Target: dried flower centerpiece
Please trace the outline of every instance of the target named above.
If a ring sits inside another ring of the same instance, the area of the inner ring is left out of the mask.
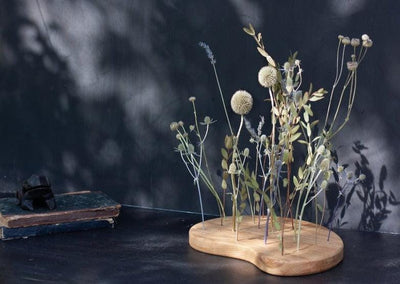
[[[302,91],[303,71],[296,52],[282,65],[278,65],[265,48],[261,33],[257,33],[250,24],[243,30],[255,40],[259,54],[266,59],[266,65],[261,67],[258,73],[258,82],[264,88],[267,113],[270,117],[270,126],[266,127],[266,120],[262,115],[256,129],[251,124],[245,117],[253,108],[253,96],[245,90],[237,90],[230,99],[232,111],[241,117],[238,128],[232,128],[216,68],[216,60],[208,45],[199,43],[206,51],[212,65],[229,129],[221,149],[222,159],[221,166],[223,171],[220,187],[214,184],[208,164],[204,144],[213,120],[207,116],[199,123],[194,96],[190,98],[194,114],[194,123],[187,129],[183,122],[173,122],[170,126],[175,133],[179,143],[176,149],[193,179],[197,189],[203,222],[192,227],[189,234],[191,247],[205,252],[244,259],[253,263],[265,272],[280,275],[299,275],[320,272],[334,266],[343,259],[343,243],[336,234],[321,226],[324,219],[326,189],[333,176],[343,175],[344,169],[337,161],[332,140],[343,128],[348,121],[355,101],[358,69],[373,41],[365,33],[360,39],[338,36],[335,78],[328,99],[324,121],[315,120],[312,108],[313,103],[324,99],[329,92],[322,88],[314,90],[312,84],[307,91]],[[201,182],[206,186],[216,199],[221,218],[205,221],[200,186]],[[366,176],[361,173],[358,177],[348,171],[344,178],[347,185],[355,185]],[[315,220],[313,224],[302,220],[308,207],[315,209]],[[244,140],[244,128],[249,133],[248,139],[255,149],[241,148],[239,142]],[[304,161],[294,163],[295,146],[305,153]],[[225,217],[229,204],[233,216]],[[231,202],[226,202],[226,196],[230,196]],[[235,238],[231,237],[233,230]],[[344,118],[340,115],[344,111]]]

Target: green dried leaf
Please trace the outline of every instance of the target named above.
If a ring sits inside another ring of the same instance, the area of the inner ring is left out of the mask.
[[[221,148],[221,151],[222,157],[226,160],[230,159],[229,158],[227,150],[225,148]]]
[[[302,167],[299,167],[298,171],[298,175],[300,179],[303,179],[303,171]]]
[[[252,25],[250,24],[249,23],[249,27],[243,27],[243,30],[248,34],[252,36],[256,35],[255,34],[255,31]]]
[[[297,140],[301,135],[301,132],[299,132],[290,137],[289,142],[293,142]]]
[[[227,170],[228,170],[228,167],[227,162],[224,158],[221,163],[221,165],[222,169]]]
[[[307,127],[306,128],[308,137],[311,137],[312,131],[311,133],[311,128],[309,123],[307,123]]]
[[[324,97],[313,96],[308,100],[314,102],[324,99]]]
[[[293,127],[290,131],[291,135],[292,134],[296,133],[299,129],[300,125],[297,125]]]
[[[298,143],[304,144],[308,144],[308,142],[304,140],[297,140]]]
[[[309,121],[309,116],[308,112],[304,111],[306,112],[303,112],[303,115],[304,121],[308,123]]]
[[[293,183],[297,189],[299,187],[299,183],[297,177],[295,176],[293,176]]]
[[[309,116],[313,116],[313,113],[311,109],[310,105],[304,105],[304,108],[306,112],[307,112]]]

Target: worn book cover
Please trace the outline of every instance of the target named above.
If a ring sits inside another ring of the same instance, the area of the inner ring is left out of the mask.
[[[53,210],[49,210],[45,208],[40,208],[34,211],[30,211],[24,210],[17,206],[15,198],[0,198],[0,226],[8,228],[30,227],[39,225],[56,224],[80,221],[98,219],[113,218],[118,216],[120,211],[121,205],[110,198],[104,193],[97,191],[82,191],[55,195],[55,198],[57,207]]]
[[[10,240],[50,234],[79,231],[102,228],[113,228],[114,224],[114,218],[108,218],[106,219],[99,219],[79,221],[70,222],[55,224],[51,224],[14,228],[0,227],[0,240]]]

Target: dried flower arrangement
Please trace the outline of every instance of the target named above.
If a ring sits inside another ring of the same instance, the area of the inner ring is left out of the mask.
[[[201,42],[200,46],[204,48],[212,65],[229,129],[221,149],[222,159],[221,165],[223,172],[220,188],[214,184],[208,164],[204,142],[208,135],[210,126],[215,122],[207,115],[200,123],[196,108],[196,97],[190,97],[194,115],[194,123],[187,128],[182,121],[170,123],[170,129],[175,132],[179,143],[176,149],[194,181],[199,197],[204,227],[204,214],[200,186],[200,181],[206,186],[216,199],[221,217],[221,225],[223,225],[227,205],[226,196],[231,196],[232,216],[232,228],[238,238],[241,222],[245,212],[249,212],[260,229],[262,217],[266,213],[266,223],[263,243],[267,242],[269,223],[279,236],[281,253],[284,253],[284,234],[285,222],[290,222],[295,233],[298,251],[300,245],[302,221],[306,208],[312,205],[315,210],[315,224],[320,225],[324,219],[325,203],[325,191],[332,176],[341,177],[347,188],[366,178],[361,172],[358,177],[337,162],[332,140],[343,128],[348,121],[355,101],[357,82],[357,71],[373,41],[365,33],[360,39],[339,36],[336,57],[336,73],[333,85],[330,91],[324,121],[313,119],[312,104],[325,98],[328,93],[324,88],[313,90],[312,84],[305,93],[300,89],[303,81],[303,70],[295,52],[283,65],[278,65],[266,50],[261,33],[257,33],[251,24],[243,30],[255,40],[258,52],[266,59],[267,65],[260,68],[258,75],[258,81],[266,90],[267,111],[271,114],[271,127],[265,127],[265,119],[262,115],[256,130],[245,117],[253,108],[253,99],[251,94],[244,90],[237,90],[231,98],[230,103],[233,112],[240,116],[240,124],[235,132],[230,121],[216,68],[216,61],[212,52],[207,44]],[[242,135],[243,125],[248,130],[250,143],[255,147],[251,156],[249,147],[242,149],[239,142]],[[305,147],[305,158],[302,164],[294,163],[295,146]],[[344,119],[339,119],[342,109],[345,113]],[[351,54],[349,60],[344,64],[349,50]],[[332,98],[339,93],[338,99]]]

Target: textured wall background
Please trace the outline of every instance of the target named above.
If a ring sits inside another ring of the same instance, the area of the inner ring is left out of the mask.
[[[367,32],[375,42],[360,70],[358,94],[351,121],[336,141],[339,157],[355,169],[355,161],[361,163],[368,176],[367,183],[357,191],[368,192],[370,199],[364,201],[355,193],[343,220],[348,221],[347,228],[370,229],[400,233],[400,207],[389,200],[400,199],[399,181],[400,155],[397,148],[400,137],[399,116],[400,98],[399,69],[400,36],[398,32],[400,5],[397,1],[344,0],[340,1],[248,1],[243,0],[163,1],[2,1],[0,13],[0,191],[11,191],[34,172],[49,175],[56,192],[90,188],[104,191],[120,202],[135,205],[199,212],[196,190],[177,154],[173,152],[176,141],[169,129],[169,123],[174,120],[189,121],[192,112],[187,97],[196,95],[200,113],[218,120],[210,135],[209,144],[222,145],[225,122],[211,66],[198,42],[206,41],[214,51],[223,90],[227,98],[238,88],[250,90],[259,106],[264,102],[255,76],[264,62],[255,50],[253,40],[242,32],[242,27],[250,22],[262,33],[268,50],[277,62],[284,62],[291,52],[298,51],[305,71],[304,89],[310,83],[329,89],[333,81],[337,35],[359,36]],[[216,178],[220,160],[218,147],[210,155]],[[206,212],[217,213],[216,203],[208,197]],[[357,154],[352,147],[359,140],[366,148]],[[231,113],[234,124],[239,122]]]

